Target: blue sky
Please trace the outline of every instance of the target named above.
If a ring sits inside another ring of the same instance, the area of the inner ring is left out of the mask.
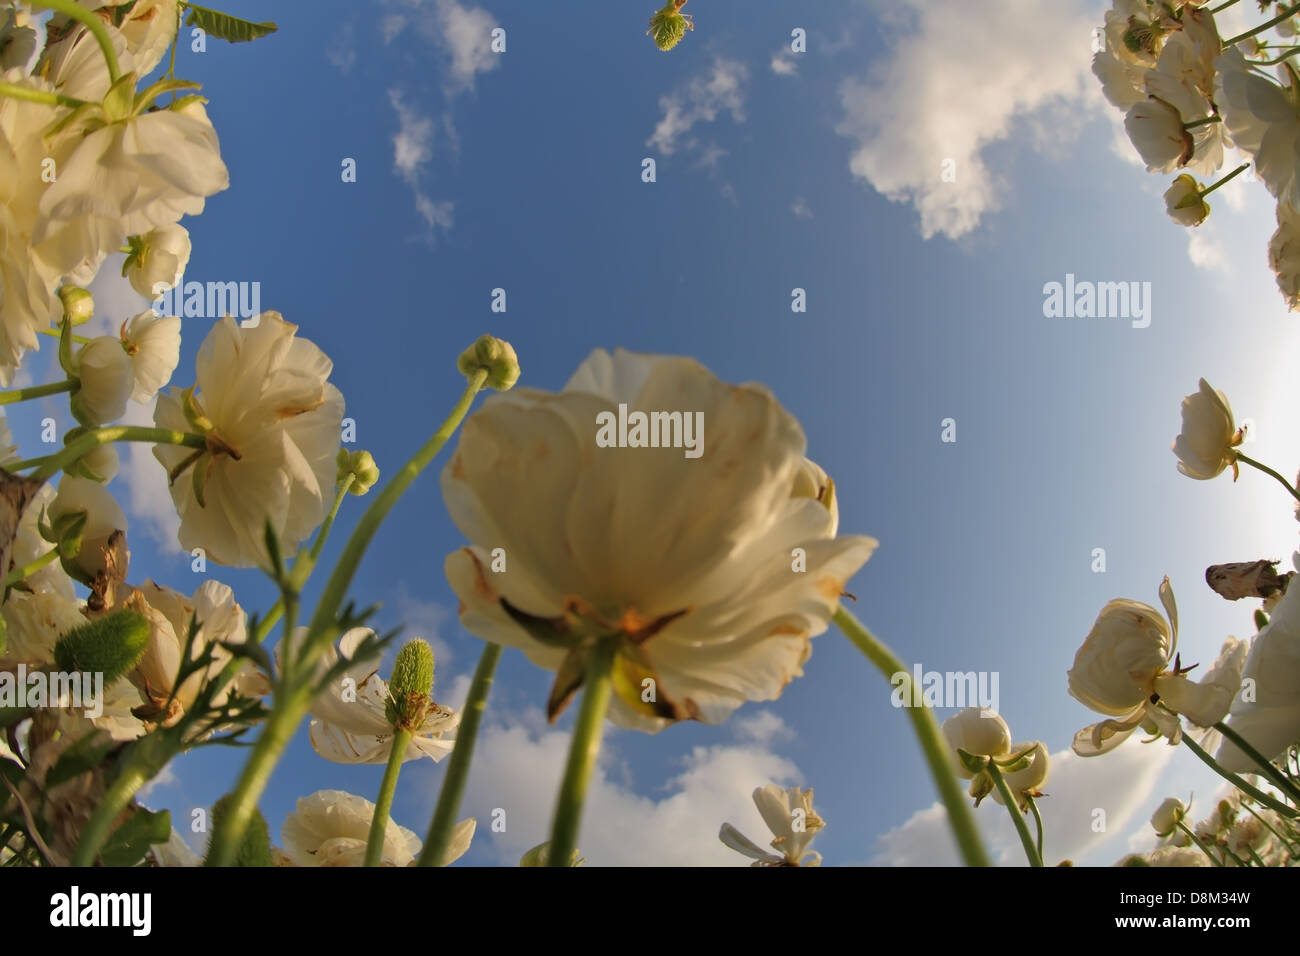
[[[651,5],[459,3],[448,0],[297,4],[226,0],[229,13],[279,22],[279,33],[251,44],[179,51],[177,75],[202,82],[232,181],[189,226],[195,244],[186,279],[261,281],[261,297],[331,355],[359,440],[389,475],[434,428],[463,388],[454,358],[484,331],[513,342],[528,386],[557,389],[594,347],[694,355],[726,381],[762,381],[805,426],[810,453],[836,480],[843,531],[873,535],[881,546],[852,584],[858,616],[903,656],[930,669],[998,672],[1001,710],[1018,739],[1043,739],[1055,754],[1093,717],[1066,694],[1065,672],[1102,604],[1120,595],[1154,603],[1161,576],[1171,575],[1182,613],[1184,660],[1211,662],[1226,634],[1248,636],[1251,607],[1225,603],[1203,584],[1207,564],[1290,556],[1297,531],[1285,493],[1258,473],[1197,483],[1177,474],[1169,445],[1179,426],[1179,401],[1204,375],[1259,427],[1252,454],[1287,472],[1300,466],[1300,444],[1287,427],[1300,390],[1283,361],[1298,337],[1268,271],[1264,245],[1274,226],[1266,192],[1247,176],[1216,194],[1212,218],[1192,239],[1163,214],[1164,179],[1143,173],[1087,71],[1100,3],[1017,0],[820,4],[810,11],[772,2],[695,0],[696,30],[668,55],[642,36]],[[744,862],[715,841],[723,819],[765,842],[747,793],[768,780],[814,787],[827,828],[815,844],[828,863],[945,862],[952,853],[932,810],[933,790],[888,684],[833,630],[777,703],[747,706],[723,727],[678,725],[657,736],[611,732],[581,846],[593,863]],[[544,837],[565,739],[539,717],[551,676],[506,652],[463,812],[481,821],[467,864],[510,863]],[[460,543],[430,470],[376,538],[352,589],[359,602],[383,602],[381,622],[436,642],[439,700],[458,703],[482,645],[459,627],[441,560]],[[1106,758],[1061,761],[1048,787],[1049,857],[1112,863],[1163,797],[1195,790],[1203,810],[1214,784],[1187,753],[1132,743]],[[132,519],[133,572],[190,591],[200,582],[174,544],[152,459],[139,453],[113,485]],[[274,833],[299,796],[330,787],[374,798],[382,769],[330,765],[312,752],[303,729],[262,802]],[[1045,317],[1043,285],[1066,278],[1151,283],[1152,323]],[[242,754],[222,749],[183,757],[147,797],[182,821],[230,787]],[[405,770],[393,816],[422,835],[445,766],[422,762]],[[250,610],[270,605],[271,589],[254,574],[210,567]],[[976,813],[993,843],[1019,861],[1005,812],[991,802]],[[185,319],[178,383],[187,384],[209,319]],[[116,322],[142,307],[127,288],[105,282],[96,301]],[[327,566],[362,508],[352,499],[339,520]],[[503,55],[478,47],[492,25],[507,30]],[[792,28],[807,30],[807,53],[789,52]],[[807,313],[790,311],[793,288],[806,289]],[[656,159],[657,182],[641,182],[642,158]],[[940,441],[942,419],[956,419],[957,442]],[[1096,807],[1107,809],[1107,832],[1089,829]],[[496,287],[508,294],[505,314],[489,311]],[[344,159],[356,159],[357,182],[340,181]],[[506,832],[490,831],[493,809],[506,809]],[[1096,547],[1106,549],[1106,573],[1091,571]]]

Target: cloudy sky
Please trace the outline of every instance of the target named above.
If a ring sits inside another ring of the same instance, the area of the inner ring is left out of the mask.
[[[1000,708],[1018,740],[1043,739],[1055,756],[1044,809],[1048,859],[1107,864],[1146,840],[1145,819],[1164,796],[1193,794],[1205,810],[1216,783],[1187,752],[1136,742],[1089,762],[1068,754],[1070,737],[1093,717],[1066,694],[1065,670],[1103,603],[1121,595],[1154,604],[1161,576],[1170,575],[1181,608],[1183,660],[1210,663],[1225,635],[1250,633],[1250,606],[1223,602],[1202,581],[1208,564],[1290,556],[1297,531],[1285,493],[1258,474],[1198,483],[1179,476],[1170,450],[1182,399],[1204,375],[1257,425],[1252,454],[1288,473],[1300,465],[1300,442],[1288,425],[1300,388],[1283,360],[1298,340],[1266,265],[1273,207],[1248,174],[1214,196],[1211,220],[1191,235],[1164,216],[1165,179],[1144,173],[1088,69],[1103,6],[1091,0],[900,0],[793,5],[762,0],[692,0],[696,30],[667,55],[642,34],[653,4],[521,4],[418,0],[297,4],[226,0],[230,13],[279,21],[280,33],[247,45],[180,51],[177,74],[202,81],[233,182],[191,226],[195,248],[186,279],[260,281],[261,297],[331,355],[359,441],[391,475],[460,394],[455,356],[485,330],[515,344],[528,386],[558,389],[593,347],[694,355],[727,381],[763,381],[805,426],[810,454],[835,477],[843,531],[875,536],[881,547],[851,585],[858,615],[905,658],[929,670],[997,673]],[[724,820],[766,843],[749,792],[767,782],[812,786],[827,827],[816,843],[827,864],[951,862],[955,856],[905,716],[890,704],[890,686],[834,631],[818,637],[804,675],[775,703],[745,707],[723,727],[679,725],[657,736],[610,732],[579,845],[593,864],[744,864],[716,838]],[[467,864],[511,863],[545,837],[571,716],[550,728],[541,713],[551,677],[507,651],[480,741],[464,810],[481,821]],[[405,499],[364,562],[353,595],[383,604],[380,621],[435,642],[440,701],[459,704],[482,645],[458,626],[442,557],[460,545],[431,471]],[[133,571],[188,591],[196,586],[153,457],[137,450],[114,485],[132,520]],[[263,804],[274,833],[299,796],[330,787],[374,798],[382,769],[337,767],[315,756],[303,731],[275,776]],[[1150,322],[1046,317],[1044,284],[1077,280],[1150,283]],[[181,820],[228,789],[243,754],[225,750],[182,757],[147,798]],[[446,765],[407,765],[393,814],[423,834]],[[1004,861],[1022,862],[1005,811],[989,802],[976,816]],[[274,597],[256,576],[208,567],[254,610]],[[96,290],[101,313],[124,317],[142,307],[129,290],[105,281]],[[210,320],[184,320],[183,383]],[[345,507],[328,561],[361,509]],[[488,48],[492,28],[506,30],[505,53]],[[495,288],[507,290],[507,312],[490,311]],[[793,289],[805,290],[807,312],[791,311]],[[791,51],[793,29],[806,32],[806,52]],[[656,182],[642,182],[644,159],[655,160]],[[941,441],[943,420],[954,420],[956,442]],[[504,833],[487,825],[503,809]]]

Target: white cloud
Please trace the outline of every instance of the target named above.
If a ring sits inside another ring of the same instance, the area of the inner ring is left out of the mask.
[[[1050,866],[1069,858],[1075,863],[1110,864],[1128,851],[1127,828],[1143,808],[1175,749],[1160,743],[1147,745],[1133,738],[1109,754],[1094,758],[1079,758],[1067,749],[1051,755],[1052,773],[1044,789],[1048,795],[1037,801],[1044,819],[1046,864]],[[937,802],[881,837],[877,855],[869,862],[873,865],[957,865],[960,861],[942,805]],[[1027,861],[1007,810],[989,798],[974,813],[995,865],[1024,865]],[[1099,820],[1106,827],[1098,833]]]
[[[773,73],[782,76],[792,76],[797,75],[798,70],[796,61],[793,56],[781,51],[772,55],[770,62],[770,68]]]
[[[1009,138],[1017,121],[1046,106],[1065,100],[1083,102],[1097,99],[1090,70],[1090,37],[1098,11],[1082,0],[1045,4],[1038,0],[989,0],[974,7],[964,0],[902,0],[912,29],[903,24],[891,55],[862,78],[845,81],[839,91],[844,115],[836,131],[856,141],[849,169],[894,202],[911,202],[920,214],[923,237],[941,233],[955,239],[975,228],[984,214],[998,209],[1007,183],[985,163],[983,152],[991,144]],[[945,182],[941,176],[945,160],[955,161],[955,182]]]
[[[345,74],[349,73],[356,62],[357,58],[355,36],[355,29],[351,21],[342,25],[336,35],[333,43],[326,51],[326,55],[329,62]]]
[[[690,134],[697,124],[714,122],[722,113],[729,113],[734,123],[744,122],[744,86],[748,79],[748,69],[740,62],[717,57],[709,71],[692,79],[671,93],[661,96],[659,102],[663,115],[646,143],[669,156],[681,147],[697,153],[704,149]]]
[[[105,259],[96,275],[87,288],[94,298],[95,315],[90,322],[76,329],[77,334],[90,337],[118,334],[121,323],[150,307],[150,301],[138,294],[122,274],[122,266],[125,255],[117,251]],[[50,342],[58,341],[51,337]]]
[[[797,197],[791,205],[791,212],[796,218],[809,219],[813,219],[813,212],[802,197]]]
[[[479,7],[466,6],[451,0],[396,0],[397,4],[411,12],[386,13],[379,21],[380,32],[385,44],[391,43],[410,26],[441,53],[446,62],[447,74],[445,89],[449,96],[472,89],[477,75],[494,69],[500,64],[500,55],[491,51],[491,32],[498,24],[491,14]]]
[[[432,159],[433,119],[423,115],[407,104],[403,92],[397,88],[390,88],[388,94],[390,103],[398,115],[399,128],[393,139],[395,169],[408,184],[414,186],[418,180],[420,169]]]
[[[1210,228],[1208,222],[1199,227],[1188,229],[1188,254],[1192,263],[1199,268],[1211,271],[1227,271],[1229,264],[1226,248]]]
[[[119,472],[110,486],[133,522],[132,530],[141,528],[164,554],[181,552],[178,538],[180,520],[171,497],[166,470],[154,456],[151,444],[138,442],[116,444],[120,462]],[[152,427],[156,399],[147,406],[130,402],[121,424]]]
[[[730,822],[761,845],[771,839],[752,801],[753,790],[770,782],[805,785],[792,761],[771,751],[770,742],[790,737],[790,732],[774,712],[761,711],[740,722],[737,742],[697,747],[679,762],[680,771],[655,787],[655,795],[642,795],[631,785],[629,768],[618,757],[619,743],[635,735],[607,728],[602,754],[588,791],[579,848],[591,865],[645,866],[747,865],[750,861],[722,845],[717,835],[722,822]],[[524,852],[548,838],[554,799],[569,745],[569,733],[549,728],[540,712],[532,712],[507,726],[489,723],[481,732],[461,814],[479,818],[475,847],[488,848],[497,862],[515,866]],[[493,809],[505,810],[506,830],[498,833],[491,831]],[[437,789],[430,788],[430,808]],[[432,767],[416,772],[433,774]]]
[[[417,637],[428,641],[434,653],[436,668],[439,673],[447,674],[453,658],[451,648],[441,636],[442,629],[452,617],[451,610],[437,602],[421,600],[410,593],[404,580],[398,587],[395,603],[395,614],[398,622],[402,623],[403,630],[399,639],[403,642]]]

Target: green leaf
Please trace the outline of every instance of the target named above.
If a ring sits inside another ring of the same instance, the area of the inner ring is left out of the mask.
[[[272,22],[252,22],[203,7],[185,3],[187,14],[185,22],[186,26],[196,26],[202,29],[208,34],[233,43],[250,41],[277,31],[279,26]]]
[[[154,812],[139,808],[113,834],[105,844],[100,854],[102,865],[116,867],[130,867],[140,862],[153,844],[165,843],[169,840],[171,832],[170,812],[166,810]]]
[[[45,788],[50,790],[90,770],[99,764],[115,746],[115,742],[106,734],[99,732],[94,732],[72,744],[58,759],[45,777]]]

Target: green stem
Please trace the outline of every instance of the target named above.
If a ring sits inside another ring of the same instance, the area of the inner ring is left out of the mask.
[[[1253,29],[1231,38],[1222,41],[1222,48],[1226,49],[1235,44],[1265,31],[1290,18],[1300,10],[1300,2],[1286,9],[1281,13]]]
[[[86,105],[85,101],[75,98],[43,90],[29,88],[21,85],[7,82],[0,82],[0,96],[48,105],[75,108]]]
[[[1277,65],[1300,53],[1300,46],[1290,48],[1287,52],[1271,60],[1255,60],[1247,61],[1255,68],[1267,66]]]
[[[1214,191],[1227,183],[1240,174],[1249,167],[1250,163],[1243,163],[1231,172],[1202,191],[1199,194],[1202,199],[1210,194]]]
[[[598,755],[605,716],[611,697],[612,685],[610,677],[621,636],[611,636],[599,639],[588,655],[585,667],[583,696],[573,730],[569,752],[557,800],[546,864],[554,868],[567,866],[576,848],[585,796]]]
[[[1222,118],[1216,115],[1214,115],[1197,120],[1189,122],[1183,124],[1183,129],[1188,130],[1214,123],[1221,122]]]
[[[395,728],[392,739],[392,747],[384,774],[371,823],[363,865],[367,867],[378,866],[380,862],[391,808],[401,768],[407,747],[414,734],[407,728]]]
[[[1194,844],[1201,850],[1214,866],[1221,867],[1224,865],[1222,860],[1212,854],[1201,839],[1189,828],[1181,820],[1177,822],[1176,826],[1185,833]]]
[[[92,866],[100,850],[112,832],[119,814],[126,808],[139,790],[148,781],[149,775],[137,760],[129,760],[102,797],[98,800],[93,814],[81,832],[76,849],[70,863],[74,867],[87,867]]]
[[[32,0],[32,6],[46,8],[65,15],[82,23],[97,41],[107,63],[110,81],[115,83],[121,74],[115,51],[105,23],[91,11],[81,6],[73,0]]]
[[[1202,748],[1193,740],[1190,734],[1184,734],[1182,740],[1204,763],[1220,776],[1254,799],[1287,817],[1293,818],[1300,816],[1300,812],[1275,799],[1247,782],[1236,774],[1224,769]]]
[[[337,487],[334,501],[314,540],[308,554],[295,559],[289,577],[292,589],[299,592],[305,584],[316,564],[322,551],[344,499],[355,480],[355,475],[349,473]]]
[[[196,448],[205,448],[205,438],[200,435],[157,428],[118,425],[93,429],[82,434],[56,454],[26,460],[6,466],[7,470],[12,473],[31,467],[38,468],[29,477],[36,479],[45,479],[58,472],[66,465],[78,460],[100,445],[118,441],[134,441],[177,445]]]
[[[456,733],[455,741],[432,820],[417,866],[436,866],[444,857],[449,845],[467,781],[477,735],[502,649],[501,645],[486,643],[474,674]]]
[[[75,379],[69,379],[61,382],[4,391],[0,391],[0,405],[4,405],[74,390],[79,386],[79,381]]]
[[[1286,849],[1289,856],[1294,856],[1294,848],[1288,839],[1274,827],[1261,815],[1250,806],[1250,804],[1243,801],[1241,805],[1258,820],[1267,830],[1273,834]]]
[[[1044,827],[1041,813],[1033,796],[1027,793],[1025,796],[1035,820],[1037,832],[1036,850],[1040,861],[1045,861],[1044,850]]]
[[[53,328],[36,329],[37,332],[57,339],[62,337],[61,331]],[[94,340],[88,337],[74,334],[70,334],[70,339],[74,342],[80,344],[87,344]]]
[[[970,808],[953,772],[949,749],[930,708],[923,705],[905,707],[942,801],[946,807],[948,820],[964,861],[968,866],[991,866],[990,861],[984,848]],[[849,639],[888,680],[896,674],[909,674],[902,662],[892,651],[879,641],[851,614],[841,605],[834,614],[834,621]],[[903,685],[906,700],[910,700],[911,684],[909,676]]]
[[[24,580],[50,563],[58,557],[58,548],[56,547],[23,566],[12,569],[5,578],[3,582],[3,588],[8,588]]]
[[[1274,478],[1286,488],[1289,493],[1300,502],[1300,493],[1281,474],[1269,467],[1245,455],[1240,452],[1236,452],[1236,459]]]
[[[1225,0],[1225,2],[1207,11],[1212,14],[1215,14],[1236,4],[1240,0]]]
[[[368,545],[388,513],[415,479],[432,460],[468,412],[475,396],[485,383],[488,371],[480,368],[470,378],[465,392],[440,427],[372,501],[354,529],[323,591],[302,647],[299,665],[309,675],[317,657],[323,652],[352,578]],[[309,709],[313,697],[309,683],[305,686],[294,686],[276,700],[264,731],[255,744],[236,785],[229,808],[213,835],[213,845],[209,856],[213,866],[229,865],[250,821],[253,810],[298,724]]]
[[[1031,867],[1042,867],[1043,863],[1029,830],[1023,814],[1019,808],[1018,801],[1012,793],[1003,776],[993,760],[990,760],[986,769],[994,783],[1015,825],[1027,858]]]
[[[1300,789],[1284,775],[1261,753],[1227,724],[1221,721],[1213,725],[1215,729],[1259,766],[1265,776],[1295,803],[1300,804]]]

